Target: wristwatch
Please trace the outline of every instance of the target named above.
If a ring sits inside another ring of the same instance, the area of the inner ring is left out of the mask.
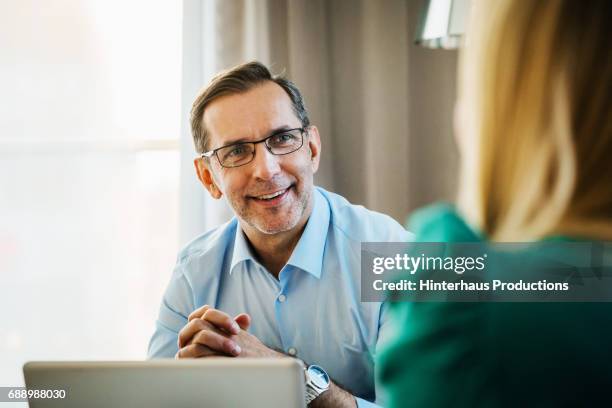
[[[304,368],[306,381],[305,383],[306,393],[306,403],[307,405],[324,392],[328,390],[330,385],[330,380],[328,375],[323,368],[316,365],[310,365]]]

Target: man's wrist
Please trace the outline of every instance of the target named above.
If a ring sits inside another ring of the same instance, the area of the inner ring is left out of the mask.
[[[322,367],[315,365],[306,366],[305,364],[304,369],[305,378],[306,404],[309,404],[321,395],[328,391],[330,387],[331,381],[328,375]]]
[[[350,393],[331,381],[329,390],[317,397],[309,406],[309,408],[325,408],[329,407],[340,408],[355,408],[359,406],[357,399]]]

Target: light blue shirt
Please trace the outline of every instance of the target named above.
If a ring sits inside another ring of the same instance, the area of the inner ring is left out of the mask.
[[[351,204],[343,197],[315,187],[313,210],[302,235],[286,265],[282,268],[278,280],[258,262],[235,218],[223,225],[197,238],[181,251],[171,280],[163,298],[155,331],[150,341],[148,354],[150,358],[173,357],[177,351],[177,334],[186,325],[188,314],[206,303],[233,316],[243,312],[249,313],[252,319],[249,331],[270,348],[294,355],[309,364],[317,364],[325,369],[333,381],[357,397],[359,406],[368,406],[370,401],[378,400],[374,380],[374,359],[377,343],[381,342],[386,329],[386,308],[380,303],[360,303],[361,268],[360,263],[360,242],[408,241],[413,236],[390,217]]]

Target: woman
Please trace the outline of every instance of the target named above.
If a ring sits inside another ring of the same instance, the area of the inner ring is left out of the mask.
[[[605,0],[576,1],[572,0],[474,0],[466,45],[461,55],[456,125],[462,161],[457,208],[446,206],[430,207],[413,216],[412,228],[420,242],[464,242],[473,241],[519,242],[555,239],[612,241],[612,60],[610,53],[612,34],[612,2]],[[395,333],[378,354],[378,374],[388,394],[389,407],[408,406],[488,406],[573,406],[612,405],[612,307],[606,303],[397,303],[389,304]]]

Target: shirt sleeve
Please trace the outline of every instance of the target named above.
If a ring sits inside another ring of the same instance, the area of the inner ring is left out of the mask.
[[[375,402],[377,405],[370,403],[372,405],[359,405],[358,401],[358,407],[362,406],[367,407],[373,406],[375,407],[379,406],[381,407],[386,406],[386,397],[378,375],[377,359],[376,357],[379,353],[381,348],[389,341],[390,336],[391,322],[389,318],[390,315],[389,310],[389,303],[386,301],[381,304],[379,315],[379,326],[377,339],[374,351],[375,371],[375,376],[374,381],[376,398]]]
[[[389,316],[388,309],[388,302],[382,302],[379,314],[379,324],[378,335],[374,351],[374,356],[375,356],[380,345],[385,343],[388,334],[387,333],[390,326],[388,316]],[[376,398],[374,402],[361,398],[355,397],[358,408],[380,408],[386,405],[382,387],[381,387],[377,377],[375,377],[375,396]]]
[[[177,340],[179,331],[187,324],[187,317],[194,309],[193,292],[192,287],[186,277],[182,272],[182,266],[177,264],[170,282],[166,290],[160,307],[155,330],[149,343],[148,354],[148,358],[173,358],[178,350]]]
[[[381,406],[374,403],[361,398],[355,397],[357,405],[358,408],[381,408]]]

